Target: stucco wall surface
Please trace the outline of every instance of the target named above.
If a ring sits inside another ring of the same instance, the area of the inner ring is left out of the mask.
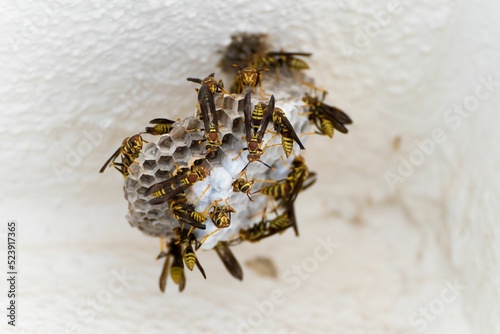
[[[1,252],[5,252],[6,223],[10,218],[18,222],[18,325],[14,330],[2,320],[0,332],[39,333],[158,333],[162,332],[255,333],[500,333],[500,234],[499,181],[500,40],[499,1],[427,1],[231,1],[102,1],[70,2],[48,1],[0,2],[0,112]],[[311,169],[319,174],[319,182],[299,199],[298,213],[302,236],[295,238],[291,233],[254,245],[243,245],[234,250],[241,262],[246,264],[244,282],[233,281],[211,251],[199,254],[208,276],[206,281],[196,272],[188,273],[186,290],[180,295],[170,280],[165,296],[156,287],[162,263],[155,262],[159,242],[127,226],[121,176],[117,173],[97,171],[125,137],[135,133],[154,117],[183,117],[191,114],[195,96],[187,77],[202,77],[215,70],[222,48],[230,42],[230,35],[242,31],[268,33],[275,49],[312,52],[310,75],[330,93],[326,101],[343,109],[355,120],[348,136],[310,137],[305,155]],[[265,277],[254,266],[256,256],[271,258],[278,270],[277,278]],[[0,282],[2,296],[7,288],[4,278]],[[283,296],[272,303],[274,294]]]

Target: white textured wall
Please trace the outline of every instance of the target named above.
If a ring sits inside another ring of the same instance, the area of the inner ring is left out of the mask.
[[[414,2],[401,1],[391,15],[387,9],[391,1],[233,1],[230,6],[221,1],[79,2],[49,1],[1,2],[0,74],[1,220],[16,219],[20,227],[20,263],[19,332],[62,333],[75,322],[81,333],[104,333],[112,330],[127,333],[188,332],[236,333],[239,317],[246,319],[256,308],[253,302],[268,299],[274,288],[286,291],[286,301],[267,314],[257,332],[302,333],[309,329],[319,333],[413,333],[425,329],[424,333],[499,333],[500,274],[499,181],[498,173],[500,86],[485,87],[483,80],[500,80],[499,2],[438,0]],[[349,135],[308,140],[307,156],[311,169],[318,171],[320,183],[301,197],[301,239],[287,234],[274,240],[234,249],[242,262],[257,255],[271,256],[284,278],[275,280],[259,276],[247,266],[243,283],[232,280],[212,253],[200,254],[209,278],[204,282],[197,273],[189,273],[186,291],[180,296],[170,280],[166,295],[160,295],[156,284],[161,264],[153,260],[159,248],[156,241],[127,226],[121,176],[110,171],[103,175],[96,173],[125,136],[138,132],[152,117],[175,117],[190,114],[194,100],[193,85],[184,80],[189,76],[201,77],[211,72],[219,59],[217,51],[229,42],[231,34],[242,31],[267,32],[277,49],[312,51],[311,73],[330,93],[328,101],[346,110],[356,121]],[[320,237],[329,236],[341,246],[292,292],[286,280],[287,270],[312,255]],[[388,172],[397,173],[401,159],[418,158],[416,141],[429,139],[438,127],[447,137],[392,190],[383,176]],[[450,281],[465,286],[456,299],[426,321],[418,313],[438,300]],[[113,277],[112,271],[124,268],[136,279],[104,301],[105,289]],[[455,104],[466,104],[473,111],[461,115],[452,110]],[[99,304],[95,312],[85,303],[93,299]],[[85,133],[98,136],[94,144],[89,144]],[[370,36],[358,34],[366,28]]]

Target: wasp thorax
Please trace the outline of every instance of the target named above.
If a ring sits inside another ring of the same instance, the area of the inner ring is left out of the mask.
[[[256,141],[252,141],[248,143],[248,150],[254,152],[252,151],[257,151],[259,148],[259,143],[255,142]]]
[[[212,142],[218,142],[219,140],[219,134],[216,132],[209,132],[207,135],[207,139]]]
[[[213,78],[212,77],[209,81],[208,79],[206,83],[211,93],[214,94],[217,92],[218,88],[216,80]]]
[[[196,173],[190,173],[187,178],[189,183],[195,183],[200,178],[198,174]]]

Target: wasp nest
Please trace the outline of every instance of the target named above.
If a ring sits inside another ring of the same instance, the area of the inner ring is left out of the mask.
[[[184,266],[191,270],[196,266],[205,277],[204,269],[197,260],[196,253],[197,248],[215,249],[226,267],[235,278],[242,279],[242,270],[229,248],[242,242],[255,242],[292,228],[298,234],[294,203],[299,193],[314,183],[314,173],[309,171],[300,151],[305,148],[306,136],[314,132],[332,137],[335,129],[347,134],[346,124],[351,124],[350,118],[340,110],[323,103],[324,95],[320,98],[311,82],[301,71],[309,67],[302,58],[311,55],[307,53],[268,52],[263,35],[242,35],[235,37],[227,49],[220,67],[237,73],[230,93],[225,90],[221,80],[217,81],[212,73],[204,79],[187,79],[198,84],[198,101],[193,103],[193,116],[175,122],[167,119],[154,119],[146,130],[150,136],[144,140],[141,133],[125,139],[122,145],[103,167],[113,166],[125,176],[125,196],[129,206],[128,222],[148,235],[163,238],[164,246],[159,257],[166,257],[159,288],[164,291],[169,270],[174,282],[183,290],[185,285]],[[238,69],[229,68],[228,64],[234,64]],[[121,155],[121,164],[114,161]]]

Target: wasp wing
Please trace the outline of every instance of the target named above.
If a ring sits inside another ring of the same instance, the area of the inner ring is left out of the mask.
[[[169,119],[163,118],[155,118],[148,123],[153,124],[173,124],[176,122],[174,121]]]
[[[197,221],[192,218],[189,214],[189,212],[193,212],[195,211],[193,206],[189,204],[185,203],[180,203],[181,209],[175,212],[175,216],[177,216],[180,222],[183,222],[200,229],[206,229],[206,227],[204,224]]]
[[[196,262],[195,262],[197,267],[201,273],[204,278],[206,279],[206,275],[205,272],[198,259],[196,257]]]
[[[105,163],[100,170],[99,173],[103,173],[106,168],[119,156],[121,151],[121,147],[119,147]]]
[[[259,129],[257,138],[258,142],[261,142],[270,121],[275,108],[275,100],[274,95],[271,95],[271,97],[268,104]]]
[[[164,194],[157,196],[149,201],[150,204],[159,204],[164,202],[187,190],[191,186],[180,181],[185,177],[184,173],[180,173],[172,177],[165,181],[160,182],[151,186],[145,191],[145,195],[149,196],[159,191],[163,191]]]
[[[218,132],[218,122],[216,112],[216,108],[214,98],[207,85],[202,85],[199,90],[198,99],[201,111],[201,113],[205,128],[205,132],[208,133],[210,126],[210,113],[212,116],[212,124]]]
[[[298,226],[295,213],[294,202],[290,202],[288,205],[287,211],[286,212],[289,218],[291,226],[292,226],[296,236],[297,236],[298,238],[299,234]]]
[[[168,275],[168,271],[170,260],[170,255],[168,254],[167,253],[166,257],[162,270],[159,280],[159,285],[161,292],[165,292]]]
[[[336,107],[332,106],[322,103],[322,104],[320,108],[323,112],[334,117],[340,122],[343,124],[352,124],[352,119],[344,112],[340,109]]]
[[[182,184],[176,187],[165,188],[165,194],[154,198],[150,200],[149,201],[150,204],[154,205],[163,203],[171,199],[187,190],[190,186],[189,184]]]
[[[191,77],[187,78],[187,81],[193,82],[197,83],[202,84],[202,80],[198,78],[189,78]]]
[[[305,148],[301,142],[289,120],[283,112],[283,114],[280,118],[281,123],[282,121],[283,126],[287,131],[290,138],[291,138],[299,145],[302,150],[306,149]]]
[[[252,136],[252,120],[251,99],[251,92],[249,91],[245,94],[243,108],[244,113],[245,123],[246,141],[249,142]]]
[[[243,278],[243,272],[241,267],[239,263],[226,242],[221,241],[214,247],[217,253],[226,268],[230,273],[234,277],[240,280],[244,279]]]
[[[271,56],[284,56],[288,57],[299,56],[303,56],[308,57],[312,55],[312,53],[302,52],[286,52],[282,51],[284,52],[267,52],[266,55]]]

